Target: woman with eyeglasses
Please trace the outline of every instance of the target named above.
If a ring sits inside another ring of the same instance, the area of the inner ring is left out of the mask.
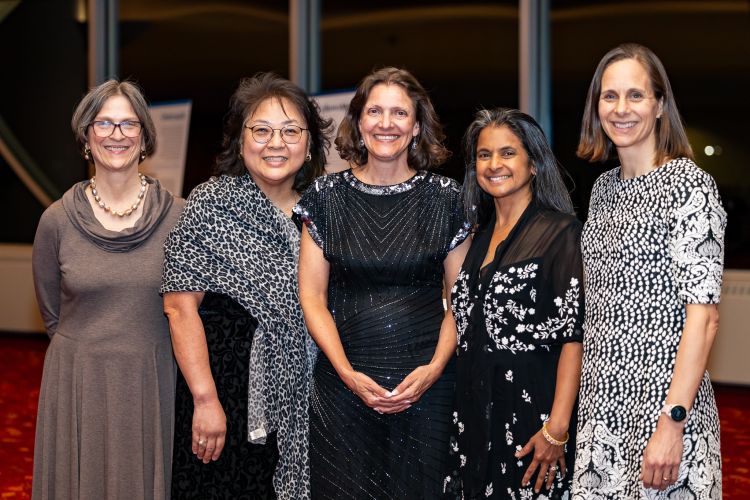
[[[431,499],[439,497],[446,466],[455,373],[452,360],[456,342],[456,329],[451,312],[443,309],[442,290],[452,286],[468,246],[468,224],[464,219],[458,183],[428,170],[442,163],[449,154],[443,145],[441,127],[427,92],[410,72],[396,68],[382,68],[362,79],[335,139],[340,154],[353,168],[317,180],[295,208],[305,221],[300,256],[300,293],[308,329],[322,351],[314,370],[310,409],[310,455],[313,498],[327,499]]]
[[[168,499],[170,495],[175,370],[167,321],[163,315],[159,290],[165,238],[177,220],[184,202],[138,171],[139,163],[155,151],[155,129],[141,90],[131,82],[110,80],[91,90],[76,107],[71,126],[86,159],[93,165],[94,177],[75,185],[42,214],[33,246],[33,269],[37,299],[51,343],[46,353],[37,420],[32,497],[36,500],[84,498]]]
[[[308,432],[308,399],[312,352],[298,297],[297,274],[301,222],[291,214],[302,190],[323,173],[330,121],[321,118],[316,104],[296,85],[271,73],[261,73],[241,81],[232,98],[224,129],[223,149],[216,161],[217,176],[193,189],[183,214],[166,242],[163,284],[164,310],[170,322],[175,354],[180,369],[177,390],[172,496],[181,499],[257,499],[274,498],[296,500],[309,498]]]
[[[600,175],[593,187],[588,217],[582,232],[582,248],[586,296],[583,357],[573,497],[580,499],[671,499],[675,498],[714,499],[722,496],[719,420],[713,390],[705,368],[718,327],[718,306],[721,290],[726,217],[714,179],[694,163],[693,155],[664,66],[651,49],[630,43],[613,48],[600,60],[589,87],[577,154],[588,161],[604,161],[616,154],[620,165]]]

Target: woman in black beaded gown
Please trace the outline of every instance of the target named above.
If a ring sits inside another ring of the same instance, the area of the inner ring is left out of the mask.
[[[410,73],[396,68],[383,68],[366,77],[359,86],[335,142],[340,153],[354,168],[317,179],[294,208],[308,228],[302,235],[300,263],[300,297],[310,333],[323,352],[315,364],[310,404],[311,493],[313,498],[392,499],[433,499],[441,492],[447,454],[454,375],[455,324],[450,312],[446,313],[441,300],[443,287],[451,287],[466,251],[468,227],[463,218],[458,184],[426,170],[446,159],[439,123],[426,92]]]
[[[231,101],[224,132],[224,149],[216,161],[219,175],[193,189],[181,218],[166,240],[162,290],[180,374],[177,387],[172,492],[173,499],[278,499],[301,500],[309,498],[309,480],[307,407],[311,367],[307,334],[298,298],[297,269],[301,223],[292,219],[292,208],[302,191],[324,168],[328,121],[322,120],[314,103],[296,85],[273,74],[262,73],[241,82]]]

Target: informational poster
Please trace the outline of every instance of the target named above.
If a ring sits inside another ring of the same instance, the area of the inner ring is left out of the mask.
[[[349,168],[348,163],[340,158],[333,143],[339,124],[346,114],[350,102],[355,93],[354,91],[341,92],[322,94],[314,97],[319,105],[321,111],[321,115],[325,118],[329,118],[333,120],[334,129],[331,146],[327,156],[326,172],[331,173],[338,172]]]
[[[150,112],[155,125],[157,138],[157,146],[154,154],[141,163],[140,169],[143,173],[159,180],[162,186],[177,196],[182,196],[182,192],[186,160],[192,102],[188,100],[183,101],[173,101],[162,103],[153,103],[150,107]]]

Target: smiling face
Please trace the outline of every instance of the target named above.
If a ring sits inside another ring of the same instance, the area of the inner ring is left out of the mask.
[[[535,170],[530,164],[529,158],[521,140],[506,125],[498,127],[494,126],[485,127],[479,134],[476,149],[476,177],[479,187],[497,201],[527,203],[531,197],[531,183]]]
[[[382,162],[402,162],[406,164],[408,148],[412,140],[419,132],[419,125],[416,120],[416,112],[413,102],[404,89],[399,85],[378,84],[372,88],[363,108],[359,121],[359,131],[369,155],[368,161],[376,160]]]
[[[640,62],[633,58],[616,61],[607,67],[602,76],[601,89],[598,108],[598,114],[603,130],[618,150],[618,154],[641,155],[649,160],[653,157],[657,143],[655,126],[657,118],[661,116],[663,103],[663,99],[658,99],[654,94],[648,72]]]
[[[267,126],[273,129],[281,129],[288,125],[295,125],[302,128],[308,127],[302,115],[294,105],[286,99],[269,98],[260,103],[252,115],[246,120],[241,143],[241,148],[245,166],[253,179],[260,188],[289,184],[290,190],[295,176],[303,165],[308,149],[309,137],[307,131],[303,131],[298,143],[288,144],[283,141],[281,136],[282,130],[275,130],[270,140],[264,144],[258,143],[253,137],[250,127],[261,125]]]
[[[91,152],[91,158],[97,169],[104,169],[113,171],[126,170],[130,168],[137,167],[143,141],[142,136],[142,130],[136,137],[125,137],[117,126],[109,137],[99,137],[94,133],[93,126],[88,126],[86,135]],[[107,121],[118,123],[125,121],[140,121],[128,99],[122,95],[114,95],[106,100],[93,121]]]

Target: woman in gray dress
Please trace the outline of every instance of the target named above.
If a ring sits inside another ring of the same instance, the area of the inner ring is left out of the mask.
[[[33,246],[33,270],[38,303],[51,343],[46,353],[37,421],[32,498],[37,499],[167,499],[170,491],[175,370],[167,321],[163,315],[159,290],[163,258],[163,244],[167,234],[176,221],[184,203],[162,188],[158,181],[139,173],[137,165],[155,150],[155,129],[142,93],[133,83],[110,80],[91,90],[79,104],[72,118],[72,128],[86,159],[93,164],[95,176],[74,186],[42,214]]]

